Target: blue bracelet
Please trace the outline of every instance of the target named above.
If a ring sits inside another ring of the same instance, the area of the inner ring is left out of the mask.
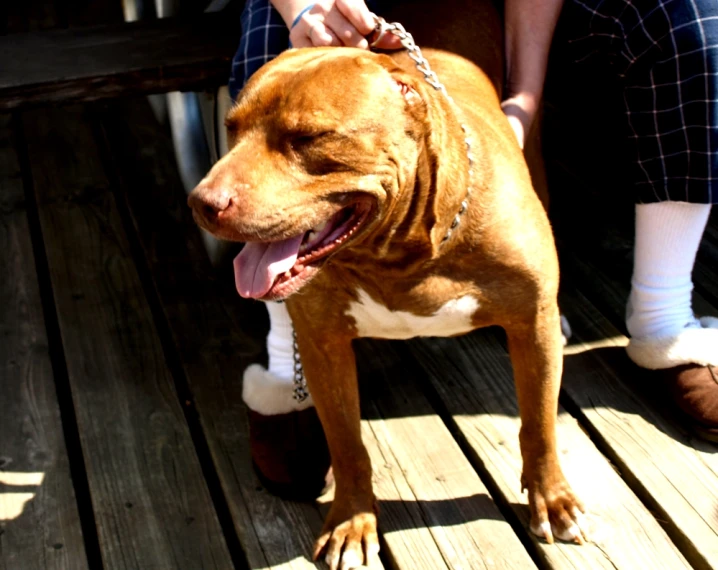
[[[310,4],[300,11],[300,13],[296,16],[289,29],[292,30],[300,20],[302,16],[316,5],[316,3],[311,3],[313,4]]]

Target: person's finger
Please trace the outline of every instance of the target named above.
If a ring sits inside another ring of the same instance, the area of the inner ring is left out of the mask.
[[[375,20],[375,25],[366,37],[369,43],[370,48],[384,50],[394,50],[402,48],[401,39],[391,31],[382,26],[378,26],[378,22],[384,22],[384,20],[372,14],[372,18]]]
[[[374,20],[372,14],[367,7],[364,0],[336,0],[334,6],[348,21],[351,25],[355,27],[358,32],[361,36],[365,36],[373,30],[374,26]]]
[[[311,38],[312,32],[309,12],[316,11],[317,6],[315,2],[306,6],[295,16],[293,16],[293,21],[289,29],[289,37],[290,47],[299,48],[310,47],[314,46]]]
[[[312,18],[310,21],[309,29],[306,36],[310,39],[312,45],[316,47],[333,46],[339,46],[343,44],[341,42],[337,37],[334,31],[328,27],[325,23],[316,18]]]
[[[367,49],[369,46],[364,34],[359,31],[338,9],[332,9],[327,14],[324,21],[325,26],[333,32],[342,45]]]
[[[312,41],[310,37],[311,33],[311,30],[300,27],[295,26],[291,31],[289,36],[290,46],[296,48],[301,48],[312,47],[313,45]]]
[[[391,32],[387,32],[377,41],[375,40],[371,45],[372,48],[383,50],[396,50],[402,48],[401,42],[399,38]]]
[[[297,48],[311,47],[334,46],[342,45],[332,30],[328,29],[319,17],[309,13],[302,16],[301,20],[291,29],[289,39],[292,47]]]

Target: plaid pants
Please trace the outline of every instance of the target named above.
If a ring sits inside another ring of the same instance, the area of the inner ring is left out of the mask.
[[[718,0],[566,0],[562,15],[563,28],[570,30],[561,46],[577,64],[599,59],[607,63],[623,89],[628,136],[634,153],[634,180],[637,202],[683,201],[697,203],[713,203],[718,201]],[[229,86],[233,100],[246,81],[257,69],[288,47],[288,31],[283,21],[267,0],[247,0],[242,17],[242,37],[233,65]],[[368,2],[373,10],[380,9],[380,1]]]

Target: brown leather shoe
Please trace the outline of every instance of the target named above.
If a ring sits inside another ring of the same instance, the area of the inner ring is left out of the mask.
[[[262,415],[248,408],[251,455],[254,467],[262,483],[267,490],[285,499],[302,500],[311,500],[316,498],[328,489],[333,480],[330,455],[322,427],[314,407],[303,410],[274,415]]]
[[[710,441],[718,442],[718,367],[707,365],[688,364],[668,369],[662,371],[668,390],[674,402],[692,421],[692,426],[696,434]]]

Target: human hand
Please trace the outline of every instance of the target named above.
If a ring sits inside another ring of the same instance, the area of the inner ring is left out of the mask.
[[[523,149],[529,132],[534,121],[537,109],[536,98],[530,94],[524,93],[519,93],[505,99],[501,104],[502,109],[508,120],[516,136],[520,148]]]
[[[375,26],[373,16],[363,0],[321,0],[315,3],[288,2],[282,6],[277,1],[275,5],[290,28],[290,40],[293,47],[332,46],[348,46],[369,49],[369,43],[365,36],[371,33]],[[397,49],[401,47],[399,39],[388,33],[376,47],[383,49]]]

